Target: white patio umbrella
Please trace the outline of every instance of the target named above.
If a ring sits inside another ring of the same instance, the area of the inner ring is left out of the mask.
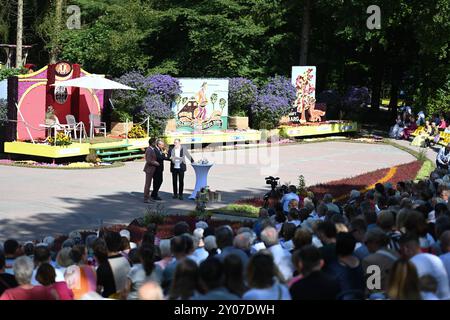
[[[93,75],[88,75],[81,77],[65,81],[58,81],[51,86],[72,87],[76,87],[89,89],[100,90],[116,90],[114,89],[123,90],[136,90],[136,89],[108,79],[100,75],[92,74]]]
[[[65,81],[57,81],[51,86],[60,87],[76,87],[95,90],[136,90],[136,89],[108,79],[107,80],[104,76],[93,74]],[[93,137],[93,130],[91,125],[91,131],[90,136]],[[127,132],[128,130],[128,123],[127,125]],[[128,131],[127,134],[128,137]]]

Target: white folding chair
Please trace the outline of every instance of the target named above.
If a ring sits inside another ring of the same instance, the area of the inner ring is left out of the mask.
[[[101,134],[102,130],[104,133],[105,138],[106,136],[106,124],[105,122],[101,122],[100,116],[95,114],[91,114],[89,115],[90,125],[90,138],[93,138],[95,134],[95,129],[98,129]]]
[[[66,119],[69,130],[74,133],[74,138],[77,139],[77,132],[79,129],[80,135],[80,139],[86,137],[86,132],[85,127],[83,122],[78,122],[77,124],[75,117],[72,115],[66,115]]]

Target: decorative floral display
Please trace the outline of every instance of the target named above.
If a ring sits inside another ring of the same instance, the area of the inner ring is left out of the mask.
[[[278,124],[281,117],[287,115],[291,107],[288,99],[283,97],[267,94],[269,95],[260,95],[252,106],[251,109],[253,126],[262,129],[271,129],[275,128]]]
[[[256,85],[250,80],[245,78],[237,77],[239,78],[229,78],[229,114],[232,116],[243,116],[247,115],[250,108],[255,102],[258,94],[258,90]]]
[[[55,144],[55,139],[53,136],[49,136],[47,139],[48,143],[52,145],[61,146],[66,146],[72,144],[71,137],[67,135],[62,132],[58,132],[56,136],[56,142]]]
[[[136,138],[143,138],[147,136],[147,134],[143,127],[140,125],[134,125],[130,131],[128,133],[128,137],[133,139]]]
[[[268,83],[262,87],[259,93],[261,95],[271,95],[286,99],[289,106],[292,106],[296,98],[296,91],[294,87],[291,83],[290,79],[283,76],[276,76],[269,79]]]

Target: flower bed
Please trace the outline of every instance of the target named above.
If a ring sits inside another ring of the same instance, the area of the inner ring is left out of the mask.
[[[421,161],[415,161],[390,168],[386,168],[366,173],[353,177],[315,185],[307,188],[308,190],[312,191],[317,198],[320,199],[327,193],[331,193],[337,202],[346,200],[351,190],[356,189],[363,193],[366,192],[374,187],[376,183],[385,183],[389,182],[394,185],[401,181],[414,180],[422,166]],[[263,205],[263,199],[259,198],[250,198],[236,201],[235,204],[245,204],[260,207]]]
[[[124,165],[122,162],[116,162],[111,164],[105,163],[96,164],[85,162],[78,162],[59,164],[46,163],[38,162],[30,160],[20,161],[14,161],[6,159],[0,159],[0,165],[6,165],[18,167],[34,168],[53,169],[95,169],[116,167],[120,167]]]

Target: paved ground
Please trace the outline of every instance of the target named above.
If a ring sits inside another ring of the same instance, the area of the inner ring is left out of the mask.
[[[120,223],[127,224],[135,218],[142,216],[146,206],[142,201],[144,179],[143,162],[129,162],[125,167],[95,170],[51,170],[0,166],[0,242],[9,237],[14,237],[24,240],[39,238],[51,234],[65,233],[77,229],[97,228],[101,219],[105,224]],[[405,163],[414,160],[412,156],[391,146],[342,142],[324,142],[320,143],[296,145],[205,153],[203,156],[215,163],[211,170],[208,182],[212,189],[222,191],[222,203],[214,206],[222,206],[239,198],[261,195],[268,190],[264,178],[267,174],[279,176],[281,182],[297,183],[297,176],[303,174],[308,185],[339,179],[378,169]],[[194,208],[194,202],[187,200],[181,201],[171,199],[171,178],[169,170],[165,170],[161,196],[168,213],[186,213]],[[193,189],[195,179],[193,169],[189,166],[185,179],[186,197]],[[196,154],[195,158],[200,159],[202,155]]]

